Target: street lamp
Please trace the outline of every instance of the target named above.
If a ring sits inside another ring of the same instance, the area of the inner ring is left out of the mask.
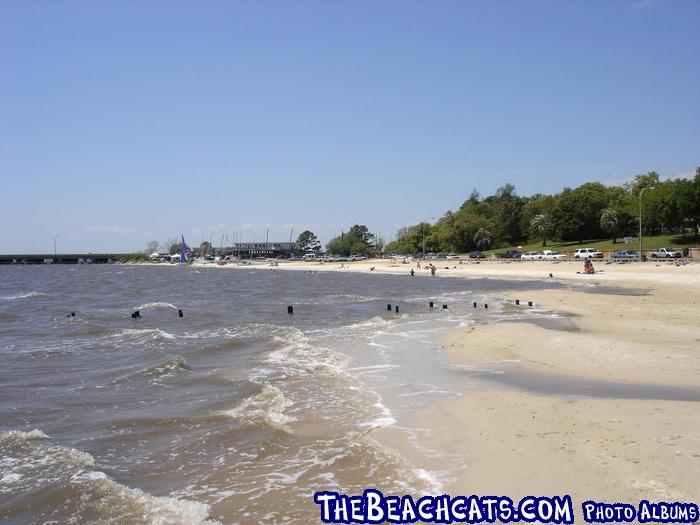
[[[642,248],[642,196],[645,190],[653,190],[656,186],[651,186],[647,187],[641,189],[639,196],[639,261],[641,262],[643,261]]]

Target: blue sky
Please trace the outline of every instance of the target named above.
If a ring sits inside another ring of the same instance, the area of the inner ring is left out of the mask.
[[[399,227],[456,209],[475,187],[485,196],[510,181],[520,194],[551,193],[592,180],[616,184],[653,169],[668,177],[691,176],[700,159],[700,1],[324,1],[0,1],[0,174],[2,181],[0,252],[51,252],[56,234],[59,251],[130,251],[143,249],[149,239],[164,241],[183,232],[191,245],[212,237],[218,246],[222,234],[243,239],[287,239],[308,227],[324,241],[360,222],[389,240]]]

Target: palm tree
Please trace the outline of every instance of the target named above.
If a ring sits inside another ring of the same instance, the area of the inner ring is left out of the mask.
[[[477,232],[475,233],[474,237],[474,241],[476,245],[479,250],[487,249],[491,245],[492,241],[492,234],[487,230],[483,228],[479,228]]]
[[[609,208],[603,210],[600,220],[600,225],[603,230],[611,235],[613,243],[614,245],[616,243],[616,239],[622,225],[622,214],[617,210]]]
[[[549,215],[543,214],[538,214],[531,220],[530,225],[532,231],[536,234],[542,238],[542,246],[546,247],[547,234],[551,231],[552,227],[552,223]]]

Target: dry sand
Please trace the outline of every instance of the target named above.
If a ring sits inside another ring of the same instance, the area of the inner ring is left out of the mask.
[[[678,266],[669,261],[660,261],[621,263],[608,263],[594,261],[596,271],[594,275],[581,274],[584,264],[580,261],[551,262],[547,261],[520,261],[486,260],[477,262],[440,260],[432,262],[437,268],[437,276],[513,278],[518,279],[549,279],[550,273],[554,279],[565,280],[575,280],[611,284],[619,283],[626,286],[649,286],[661,283],[684,284],[688,282],[700,284],[700,263],[691,263]],[[250,264],[231,263],[220,267],[214,263],[195,263],[195,266],[215,267],[224,269],[247,268],[283,270],[338,272],[354,272],[384,274],[408,274],[412,268],[417,277],[431,277],[424,261],[419,270],[415,261],[404,262],[385,259],[374,259],[349,263],[329,262],[276,261],[254,261]]]

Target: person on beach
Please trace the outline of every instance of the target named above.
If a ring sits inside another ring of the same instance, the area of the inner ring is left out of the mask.
[[[417,269],[420,270],[421,268],[421,266],[420,261],[417,261]]]
[[[587,274],[594,274],[595,272],[593,265],[590,259],[586,258],[584,260],[584,273]]]
[[[413,269],[410,269],[410,274],[412,277],[416,274],[415,273]]]
[[[435,266],[431,264],[430,266],[431,276],[433,276],[433,278],[436,274],[436,268]]]

